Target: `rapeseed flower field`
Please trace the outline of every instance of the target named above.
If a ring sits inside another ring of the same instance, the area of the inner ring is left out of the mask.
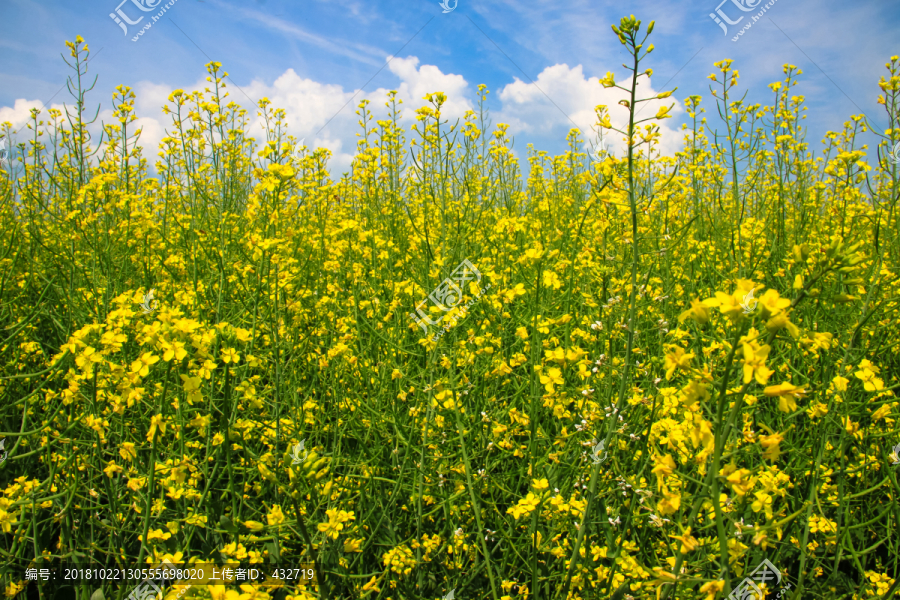
[[[598,128],[607,139],[625,138],[625,153],[591,152],[576,129],[561,157],[531,149],[524,180],[504,123],[492,128],[483,104],[455,126],[440,118],[446,95],[430,93],[404,129],[402,99],[393,91],[386,100],[390,118],[376,121],[364,101],[357,107],[361,131],[352,173],[332,180],[327,149],[310,152],[288,133],[283,110],[259,101],[267,139],[250,139],[247,112],[229,98],[222,64],[210,61],[205,92],[172,91],[163,110],[172,120],[155,159],[137,147],[133,91],[120,86],[113,94],[117,123],[105,126],[102,146],[88,132],[88,102],[81,76],[91,49],[81,38],[67,43],[77,75],[71,112],[34,110],[27,132],[0,131],[13,152],[0,180],[0,437],[0,555],[5,563],[31,565],[62,557],[122,566],[216,562],[309,564],[317,577],[275,588],[252,584],[176,585],[165,596],[207,600],[416,599],[626,599],[805,598],[889,598],[900,588],[898,373],[900,368],[900,58],[892,56],[878,85],[890,127],[871,148],[857,138],[872,129],[863,116],[852,116],[816,156],[803,135],[804,101],[794,88],[803,72],[788,64],[768,106],[744,104],[736,65],[726,59],[713,66],[710,97],[689,96],[683,148],[673,156],[660,156],[658,124],[669,112],[639,113],[653,27],[628,16],[612,29],[631,57],[631,78],[596,82],[631,94],[620,106],[597,107]],[[82,580],[55,597],[124,599],[129,587]],[[5,597],[46,597],[51,591],[19,570],[2,574]],[[778,570],[778,577],[750,578],[763,560]],[[613,129],[612,111],[628,112],[627,130]]]

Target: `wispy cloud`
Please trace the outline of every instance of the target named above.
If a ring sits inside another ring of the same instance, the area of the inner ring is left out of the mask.
[[[385,55],[386,51],[367,44],[362,44],[352,40],[326,37],[306,30],[290,20],[277,17],[267,12],[260,11],[217,1],[217,5],[234,14],[242,21],[251,20],[271,30],[276,31],[297,40],[305,42],[332,54],[349,58],[376,67],[382,64],[376,57]]]

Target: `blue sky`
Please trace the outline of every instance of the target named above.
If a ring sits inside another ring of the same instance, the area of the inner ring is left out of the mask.
[[[610,70],[623,79],[625,54],[609,26],[628,14],[657,24],[651,40],[657,47],[644,64],[655,69],[648,93],[677,87],[675,118],[663,122],[663,149],[669,153],[680,148],[683,99],[692,94],[702,95],[711,126],[721,128],[709,90],[713,62],[730,57],[741,75],[738,89],[752,102],[771,104],[773,95],[766,85],[783,78],[782,65],[789,62],[804,70],[794,94],[806,96],[810,147],[819,152],[825,131],[839,131],[850,115],[865,113],[876,126],[886,128],[884,109],[877,104],[879,78],[887,73],[884,65],[900,48],[896,32],[900,23],[900,4],[886,1],[779,0],[735,42],[731,39],[765,4],[764,0],[601,2],[546,2],[461,0],[446,14],[437,0],[402,2],[343,0],[245,0],[178,0],[136,42],[131,40],[167,0],[89,0],[84,2],[0,0],[0,119],[21,128],[31,108],[72,102],[63,86],[69,71],[59,54],[66,53],[64,42],[82,34],[93,52],[89,74],[100,76],[88,104],[101,106],[100,119],[110,122],[111,95],[116,85],[130,85],[137,95],[136,110],[151,157],[170,120],[160,110],[171,90],[204,88],[208,60],[218,60],[230,74],[230,99],[249,109],[263,96],[287,111],[289,131],[309,146],[331,148],[333,175],[347,170],[356,147],[357,103],[366,97],[376,118],[384,116],[385,92],[399,89],[408,130],[425,93],[442,90],[450,97],[443,113],[452,121],[477,104],[477,85],[486,84],[493,123],[508,123],[524,169],[527,143],[555,155],[566,151],[565,134],[577,124],[590,140],[596,104],[609,104],[615,124],[625,112],[613,90],[604,90],[597,80]],[[709,15],[718,8],[731,20],[744,19],[724,33]],[[110,16],[117,8],[138,25],[127,25],[127,36]],[[143,13],[135,3],[157,8]]]

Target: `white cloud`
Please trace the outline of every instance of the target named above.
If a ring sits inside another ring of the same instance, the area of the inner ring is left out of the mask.
[[[260,144],[265,138],[263,122],[255,102],[264,97],[269,99],[270,107],[283,109],[288,132],[311,149],[327,147],[332,153],[329,169],[335,179],[350,169],[359,130],[357,107],[363,98],[367,98],[374,119],[387,118],[385,103],[389,88],[379,88],[369,92],[347,91],[340,85],[322,83],[300,76],[291,68],[270,84],[257,80],[239,88],[226,80],[227,102],[234,101],[247,109],[250,135]],[[622,129],[627,128],[627,111],[616,103],[626,95],[621,90],[603,88],[598,82],[599,76],[585,76],[581,65],[558,64],[544,69],[537,77],[537,86],[517,79],[498,91],[502,106],[492,117],[493,123],[509,123],[511,135],[525,134],[537,148],[562,140],[569,129],[579,127],[586,142],[594,142],[595,106],[607,104],[614,125]],[[415,109],[428,103],[422,98],[429,93],[440,91],[448,95],[441,116],[453,123],[473,107],[473,92],[463,75],[445,73],[435,65],[422,65],[416,56],[387,59],[386,68],[400,80],[394,88],[405,104],[403,125],[409,139]],[[135,114],[140,118],[128,127],[132,131],[142,128],[140,142],[145,157],[151,165],[156,162],[161,138],[173,132],[172,117],[161,112],[174,86],[144,81],[135,85]],[[11,121],[17,129],[27,121],[30,107],[40,107],[40,102],[21,99],[12,107],[0,108],[0,121]],[[660,123],[662,153],[671,154],[681,148],[681,135],[664,122]],[[653,117],[659,106],[675,103],[674,116],[684,112],[680,102],[671,98],[643,103],[641,117]],[[619,152],[624,148],[620,135],[613,132],[605,141]],[[210,84],[203,78],[184,88],[186,94],[207,88]],[[640,89],[643,97],[653,96],[658,92],[642,77]],[[114,123],[110,107],[100,112],[98,122]]]
[[[595,106],[606,105],[613,125],[622,130],[627,130],[628,111],[617,102],[630,96],[617,88],[604,88],[599,82],[600,76],[585,77],[581,64],[571,68],[564,64],[558,64],[544,69],[535,80],[536,85],[518,79],[500,90],[499,94],[504,106],[497,116],[498,121],[510,124],[510,134],[529,133],[546,138],[557,132],[565,132],[575,127],[579,128],[585,141],[593,142],[595,135],[591,127],[597,123]],[[652,121],[660,128],[660,149],[665,156],[681,149],[681,135],[665,121]],[[637,120],[654,116],[659,107],[675,104],[670,113],[675,118],[684,111],[680,101],[673,96],[664,100],[654,100],[639,104]],[[640,77],[638,99],[654,96],[661,91],[653,88],[646,77]],[[623,136],[614,132],[605,132],[606,141],[618,153],[625,148]],[[617,83],[625,83],[625,74],[617,74]]]
[[[287,131],[311,149],[326,147],[332,152],[330,171],[336,180],[342,172],[349,171],[356,148],[356,135],[359,131],[357,108],[364,97],[370,101],[369,109],[375,119],[385,118],[387,109],[383,106],[389,89],[381,88],[368,92],[346,91],[339,85],[322,83],[300,76],[292,69],[288,69],[271,84],[256,80],[239,88],[226,80],[227,102],[234,101],[248,110],[249,134],[259,143],[266,138],[263,121],[255,104],[259,99],[268,98],[271,107],[285,110]],[[395,88],[406,106],[418,107],[427,103],[421,98],[429,92],[443,91],[449,99],[442,109],[442,116],[453,122],[473,106],[468,96],[468,84],[462,76],[444,73],[434,65],[420,65],[417,57],[387,59],[387,68],[401,80]],[[140,118],[129,128],[142,127],[140,143],[150,163],[155,162],[159,144],[167,129],[172,130],[171,118],[162,114],[161,110],[174,86],[141,81],[134,89],[136,95],[135,112]],[[184,88],[186,93],[205,89],[209,84],[204,79]],[[404,124],[407,129],[413,121],[412,109],[404,113]],[[100,118],[108,123],[112,121],[111,110],[100,112]]]
[[[13,107],[0,107],[0,123],[10,122],[12,130],[17,131],[30,121],[30,112],[32,108],[40,109],[44,104],[39,100],[16,99]],[[62,106],[53,104],[52,107],[62,109]],[[18,139],[19,143],[25,140]]]
[[[423,99],[426,94],[439,91],[446,93],[447,99],[441,110],[442,118],[449,119],[452,124],[457,119],[462,119],[466,111],[474,108],[471,102],[467,97],[469,93],[468,84],[463,76],[443,73],[439,68],[433,65],[423,65],[417,69],[419,61],[418,57],[408,57],[404,59],[393,58],[388,67],[401,80],[401,84],[397,87],[398,97],[417,108],[428,103]],[[382,88],[374,92],[370,97],[379,99],[384,98],[388,90]]]

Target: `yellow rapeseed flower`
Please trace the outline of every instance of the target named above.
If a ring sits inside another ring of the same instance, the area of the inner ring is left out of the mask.
[[[553,394],[555,391],[554,385],[563,385],[562,370],[556,367],[552,367],[547,370],[546,375],[540,375],[540,383],[544,385],[544,387],[548,394]]]
[[[766,387],[764,390],[766,396],[779,398],[779,410],[788,413],[797,409],[796,400],[803,397],[807,393],[805,388],[801,386],[795,386],[788,382],[784,382],[780,384]]]
[[[690,535],[691,533],[691,527],[687,527],[681,536],[670,535],[669,537],[680,541],[681,545],[680,552],[683,554],[693,551],[697,547],[699,543],[697,539]]]
[[[261,531],[265,528],[264,524],[258,521],[248,520],[243,523],[245,527],[252,531],[256,532]]]
[[[520,518],[528,515],[535,510],[540,502],[540,499],[532,493],[530,491],[525,498],[519,500],[516,506],[510,507],[507,510],[507,514],[512,514],[517,521]]]
[[[765,385],[770,377],[774,372],[766,366],[766,360],[771,349],[768,345],[759,345],[754,342],[746,342],[742,345],[743,359],[743,381],[745,384],[755,379],[758,384]]]
[[[698,298],[691,301],[691,307],[687,310],[681,313],[678,318],[679,322],[683,322],[689,318],[693,320],[700,325],[705,325],[709,320],[709,309],[711,304],[708,300],[702,301]]]
[[[149,352],[144,352],[140,358],[132,363],[131,368],[132,372],[139,374],[142,377],[146,377],[149,373],[149,367],[153,364],[157,363],[161,359]]]
[[[120,456],[125,460],[132,461],[136,456],[135,444],[131,442],[123,442],[119,451]]]
[[[684,349],[679,346],[674,346],[670,352],[666,354],[664,367],[666,370],[666,379],[670,380],[676,369],[680,369],[685,371],[689,371],[691,366],[691,360],[696,356],[692,353],[686,353]]]

